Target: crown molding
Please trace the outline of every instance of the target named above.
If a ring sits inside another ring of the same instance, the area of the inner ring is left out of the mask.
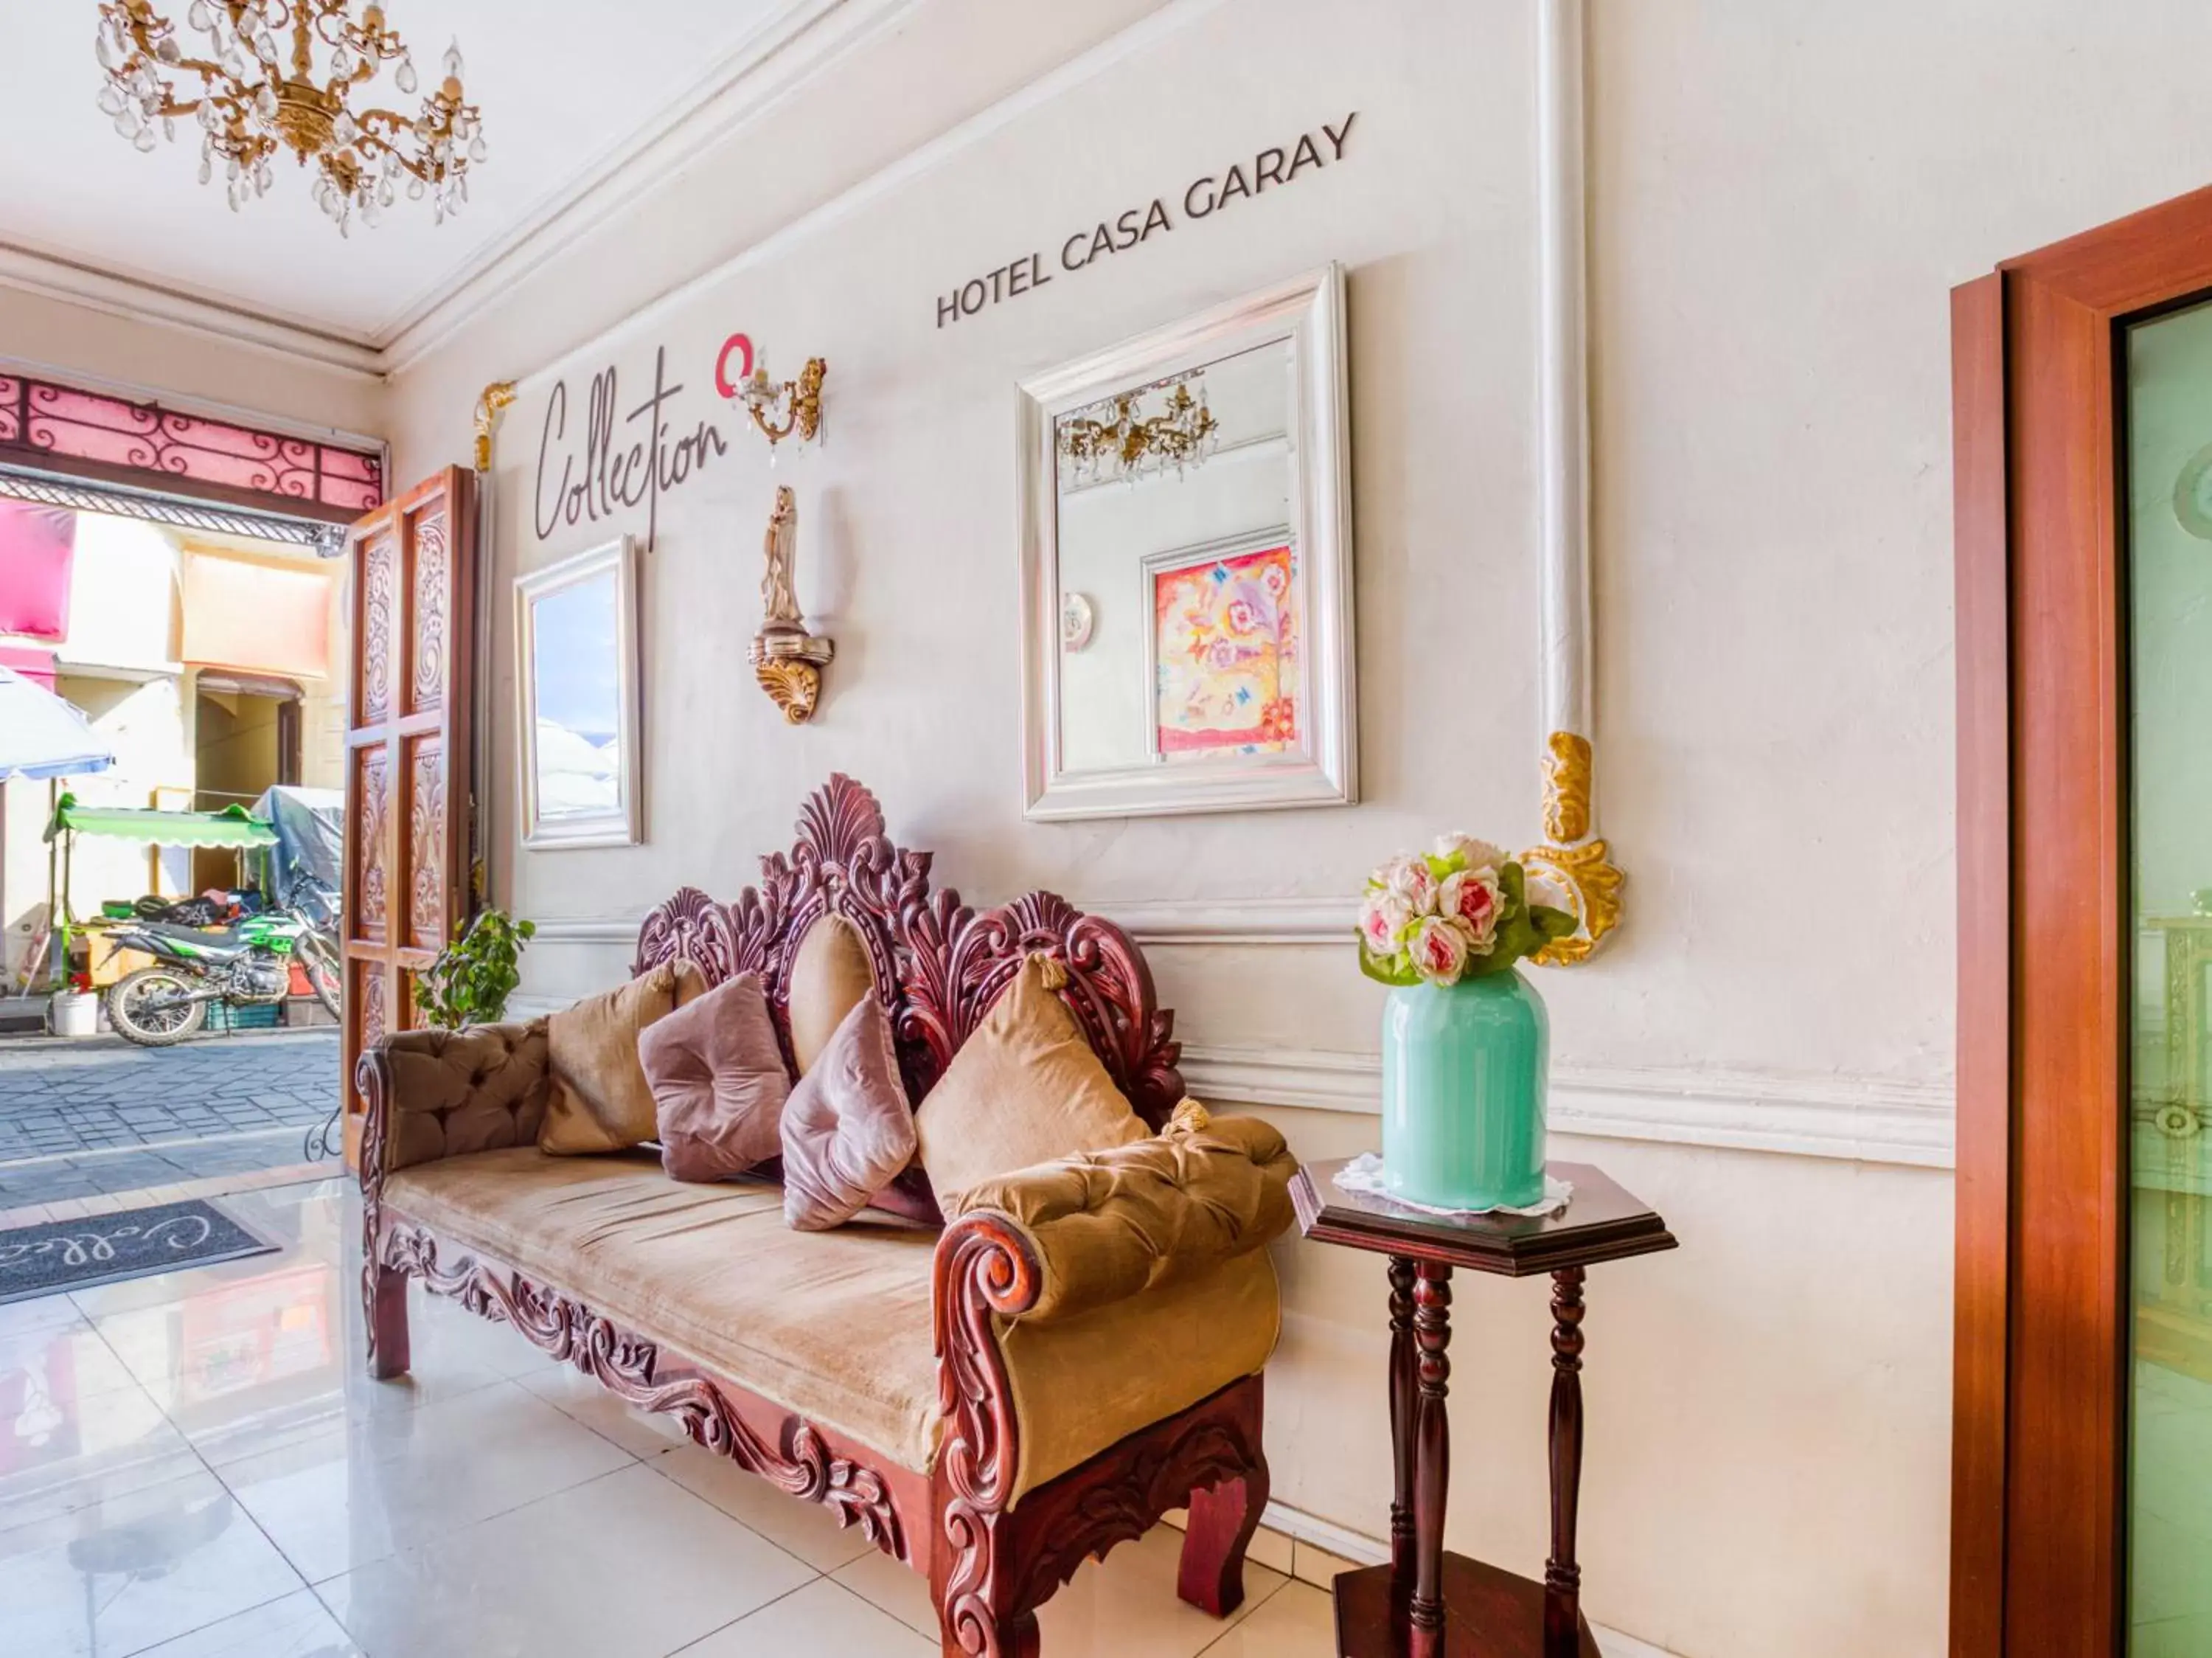
[[[688,162],[915,9],[921,0],[793,0],[716,62],[690,87],[664,105],[655,118],[611,148],[513,229],[413,302],[375,336],[384,374],[402,373],[541,267],[619,212],[631,206]]]
[[[27,246],[0,241],[0,285],[127,320],[161,324],[369,381],[383,381],[425,354],[521,281],[674,170],[670,162],[717,141],[829,66],[839,55],[896,21],[921,0],[792,0],[639,127],[599,155],[507,232],[410,303],[390,324],[366,333],[322,327]]]
[[[382,355],[369,341],[277,318],[148,279],[100,270],[72,259],[15,243],[0,241],[0,286],[63,302],[125,320],[161,324],[366,381],[381,381],[385,373]]]

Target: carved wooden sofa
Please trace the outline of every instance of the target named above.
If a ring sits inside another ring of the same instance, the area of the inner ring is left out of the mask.
[[[1178,1594],[1218,1617],[1241,1603],[1243,1555],[1268,1495],[1260,1370],[1277,1334],[1277,1291],[1264,1247],[1292,1165],[1271,1129],[1237,1119],[1139,1143],[1188,1171],[1151,1183],[1143,1214],[1126,1213],[1111,1179],[1021,1187],[1036,1202],[967,1213],[939,1230],[871,1211],[833,1233],[792,1233],[781,1224],[779,1189],[763,1179],[680,1186],[648,1154],[556,1159],[534,1146],[546,1088],[546,1037],[539,1021],[389,1037],[362,1058],[364,1289],[370,1371],[382,1380],[407,1369],[406,1278],[514,1328],[637,1406],[676,1414],[690,1437],[803,1499],[821,1503],[929,1580],[946,1655],[1036,1655],[1036,1609],[1079,1565],[1188,1504]],[[802,808],[793,851],[763,857],[762,882],[726,906],[687,887],[646,919],[635,971],[687,956],[714,982],[748,970],[763,979],[790,1061],[793,972],[811,929],[832,914],[857,928],[893,1027],[908,1097],[918,1103],[1027,956],[1042,951],[1066,968],[1062,997],[1137,1113],[1158,1131],[1182,1100],[1176,1043],[1139,952],[1119,929],[1042,892],[980,913],[928,884],[931,856],[890,844],[873,797],[837,776]],[[691,1262],[681,1296],[640,1287],[636,1261],[594,1240],[635,1225],[645,1212],[659,1229],[629,1250],[647,1266],[672,1237],[727,1240],[724,1272]],[[1252,1210],[1241,1235],[1171,1284],[1146,1280],[1142,1260],[1219,1234],[1235,1204],[1205,1186],[1208,1167],[1233,1167]],[[1091,1241],[1129,1228],[1138,1269],[1104,1286],[1076,1266]],[[811,1325],[763,1301],[793,1277]],[[519,1219],[501,1208],[545,1181],[558,1188]],[[1058,1307],[1112,1301],[1055,1320]]]

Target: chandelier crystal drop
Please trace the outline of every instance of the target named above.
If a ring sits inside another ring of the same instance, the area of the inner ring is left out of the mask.
[[[1197,369],[1113,396],[1061,416],[1056,423],[1056,451],[1072,473],[1061,488],[1118,477],[1129,482],[1172,468],[1177,474],[1202,464],[1218,447],[1218,423],[1207,405],[1202,369]],[[1144,401],[1154,393],[1167,393],[1161,412],[1147,417],[1142,412]]]
[[[95,102],[118,134],[143,153],[177,136],[177,118],[191,116],[199,132],[201,182],[211,182],[220,164],[231,209],[266,193],[273,180],[270,161],[283,149],[317,170],[313,198],[344,235],[356,216],[371,226],[394,199],[397,174],[406,173],[410,199],[429,194],[439,222],[467,199],[466,169],[489,158],[479,110],[464,96],[465,64],[456,42],[443,53],[438,82],[412,116],[369,103],[372,82],[387,64],[398,94],[411,96],[419,83],[410,49],[386,23],[383,4],[358,0],[192,0],[185,15],[187,38],[148,0],[101,0],[94,52],[106,76]]]

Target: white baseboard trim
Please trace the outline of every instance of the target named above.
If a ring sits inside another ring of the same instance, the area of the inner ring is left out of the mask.
[[[1261,1525],[1294,1541],[1302,1541],[1358,1567],[1385,1564],[1389,1558],[1389,1544],[1278,1501],[1271,1501],[1263,1511]]]

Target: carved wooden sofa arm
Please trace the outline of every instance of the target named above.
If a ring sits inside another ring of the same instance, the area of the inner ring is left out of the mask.
[[[370,1374],[382,1379],[402,1373],[408,1366],[404,1272],[386,1267],[381,1258],[382,1194],[386,1176],[402,1168],[460,1155],[535,1143],[550,1079],[545,1021],[542,1018],[526,1022],[471,1027],[457,1031],[412,1030],[387,1036],[360,1057],[355,1082],[365,1104],[359,1172],[363,1200],[363,1281]]]
[[[1036,1652],[1035,1609],[1087,1558],[1141,1535],[1170,1509],[1189,1506],[1178,1592],[1191,1603],[1223,1616],[1241,1602],[1243,1557],[1268,1496],[1259,1375],[1248,1372],[1031,1490],[1022,1487],[1024,1425],[1007,1351],[1014,1326],[1078,1328],[1086,1314],[1130,1299],[1160,1297],[1164,1324],[1176,1321],[1175,1289],[1259,1251],[1292,1220],[1287,1185],[1297,1167],[1277,1132],[1255,1119],[1207,1119],[1193,1108],[1156,1138],[1031,1168],[961,1194],[961,1213],[939,1238],[934,1261],[935,1340],[945,1436],[939,1462],[940,1535],[932,1574],[947,1652],[1012,1658]],[[1249,1368],[1264,1360],[1273,1321]],[[1146,1364],[1150,1355],[1126,1351],[1121,1362]],[[1273,1295],[1264,1261],[1255,1269]]]
[[[1277,1130],[1256,1118],[1207,1118],[1188,1106],[1167,1131],[1132,1144],[1060,1160],[984,1184],[961,1195],[963,1214],[993,1213],[1005,1217],[1020,1234],[1038,1270],[1036,1298],[1021,1316],[1032,1324],[1067,1318],[1146,1290],[1190,1278],[1264,1246],[1287,1228],[1294,1216],[1288,1186],[1297,1166]]]

